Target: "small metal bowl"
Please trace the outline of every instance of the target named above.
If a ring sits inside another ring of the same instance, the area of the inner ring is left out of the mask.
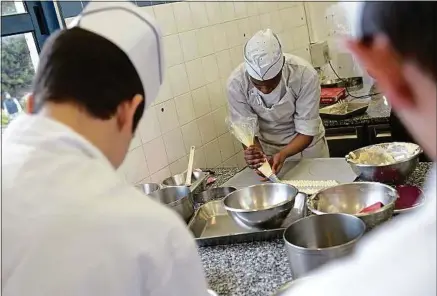
[[[143,193],[147,195],[151,194],[151,193],[160,189],[161,189],[161,185],[156,183],[141,183],[143,184],[138,184],[134,186],[141,191]]]
[[[348,154],[345,158],[354,172],[358,175],[361,180],[366,181],[378,182],[396,184],[401,184],[408,178],[415,169],[419,161],[419,156],[423,151],[418,145],[411,143],[394,142],[392,143],[385,143],[368,146],[355,150]],[[359,163],[358,160],[361,154],[371,150],[378,149],[378,148],[391,154],[403,156],[402,159],[391,164],[371,164]],[[353,157],[354,154],[356,158]]]
[[[209,296],[218,296],[218,294],[212,290],[210,289],[207,290]]]
[[[229,194],[237,190],[233,187],[216,187],[218,188],[214,188],[207,190],[203,191],[198,194],[194,194],[193,199],[194,203],[205,203],[210,201],[215,200],[221,199],[225,197]]]
[[[232,192],[223,199],[224,206],[233,220],[241,226],[248,228],[270,229],[280,227],[282,223],[290,212],[294,205],[296,197],[298,193],[298,189],[293,186],[287,184],[273,183],[265,183],[251,186]]]
[[[308,199],[308,207],[311,212],[318,215],[330,213],[342,213],[354,215],[359,218],[365,223],[368,230],[390,219],[393,215],[396,201],[398,197],[397,191],[393,188],[384,184],[373,182],[355,182],[353,183],[343,184],[327,188],[320,191]],[[384,206],[378,210],[370,213],[358,213],[364,208],[380,201]]]
[[[401,185],[396,187],[399,197],[395,203],[395,207],[394,214],[408,213],[420,207],[424,203],[425,199],[425,195],[423,191],[419,187],[410,185]]]
[[[189,187],[185,186],[169,186],[156,191],[148,195],[152,198],[157,200],[163,204],[171,208],[175,211],[187,222],[190,220],[194,213],[194,206],[192,200],[191,191]]]
[[[162,184],[166,186],[183,186],[185,185],[186,177],[187,173],[186,172],[171,176],[173,177],[169,177],[162,181]],[[202,172],[193,172],[192,175],[192,182],[198,181],[201,176]]]

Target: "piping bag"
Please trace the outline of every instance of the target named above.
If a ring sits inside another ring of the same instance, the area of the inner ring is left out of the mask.
[[[247,147],[252,146],[254,143],[255,133],[258,125],[257,118],[258,117],[251,116],[247,117],[242,117],[237,120],[233,121],[229,118],[225,119],[230,131],[235,137],[240,142]],[[265,161],[262,165],[258,170],[267,178],[272,182],[276,183],[280,181],[278,177],[274,174],[273,175],[272,169],[268,161]]]

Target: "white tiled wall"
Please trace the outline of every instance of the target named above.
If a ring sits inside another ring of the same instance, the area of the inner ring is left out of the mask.
[[[264,28],[271,28],[277,33],[283,44],[284,51],[298,55],[310,61],[308,49],[309,39],[304,9],[302,2],[190,2],[189,1],[141,8],[155,15],[161,27],[164,35],[165,56],[167,68],[165,82],[156,101],[146,112],[140,124],[137,136],[125,161],[120,169],[120,173],[130,182],[151,181],[159,182],[164,178],[184,171],[187,167],[189,146],[196,145],[195,166],[212,168],[217,167],[245,166],[241,146],[228,131],[225,121],[227,114],[227,101],[225,93],[225,87],[227,79],[232,70],[243,61],[243,44],[257,31]]]

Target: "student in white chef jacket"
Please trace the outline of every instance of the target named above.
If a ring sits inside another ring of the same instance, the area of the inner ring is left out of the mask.
[[[308,62],[296,56],[282,53],[280,42],[275,34],[269,29],[258,31],[247,43],[244,49],[244,62],[234,70],[229,79],[227,87],[228,92],[229,112],[232,120],[237,120],[244,117],[256,116],[258,120],[255,145],[245,148],[245,158],[248,165],[256,170],[263,162],[267,155],[270,160],[275,173],[280,170],[286,158],[306,158],[329,157],[329,152],[325,137],[324,127],[319,116],[320,86],[318,74]]]
[[[127,2],[90,2],[68,30],[63,30],[52,35],[44,46],[35,78],[30,107],[33,114],[22,115],[11,123],[3,136],[2,165],[2,296],[174,296],[178,295],[207,296],[207,286],[195,243],[181,218],[171,210],[147,197],[120,179],[115,170],[123,161],[134,133],[146,107],[155,99],[163,77],[162,44],[160,32],[153,19],[141,9]]]
[[[435,20],[437,19],[437,2],[381,2],[359,3],[357,7],[348,2],[348,13],[358,13],[355,20],[358,40],[349,41],[348,46],[358,59],[373,75],[397,114],[430,158],[435,162],[437,158],[437,129],[436,125],[437,111],[437,69],[435,44],[437,44]],[[426,185],[426,203],[412,214],[403,214],[369,234],[358,245],[358,250],[353,257],[327,265],[311,275],[311,280],[300,283],[284,295],[295,296],[322,295],[329,296],[435,296],[437,292],[436,287],[436,174],[435,165]]]

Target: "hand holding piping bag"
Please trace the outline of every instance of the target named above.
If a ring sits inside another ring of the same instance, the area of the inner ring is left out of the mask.
[[[250,167],[257,170],[257,173],[260,172],[267,178],[272,181],[273,178],[275,183],[278,179],[273,173],[272,169],[266,156],[262,150],[256,145],[254,145],[255,134],[257,127],[257,117],[245,117],[234,120],[227,118],[226,121],[230,131],[244,146],[245,150],[245,158],[248,165]],[[265,161],[261,162],[261,158]]]

